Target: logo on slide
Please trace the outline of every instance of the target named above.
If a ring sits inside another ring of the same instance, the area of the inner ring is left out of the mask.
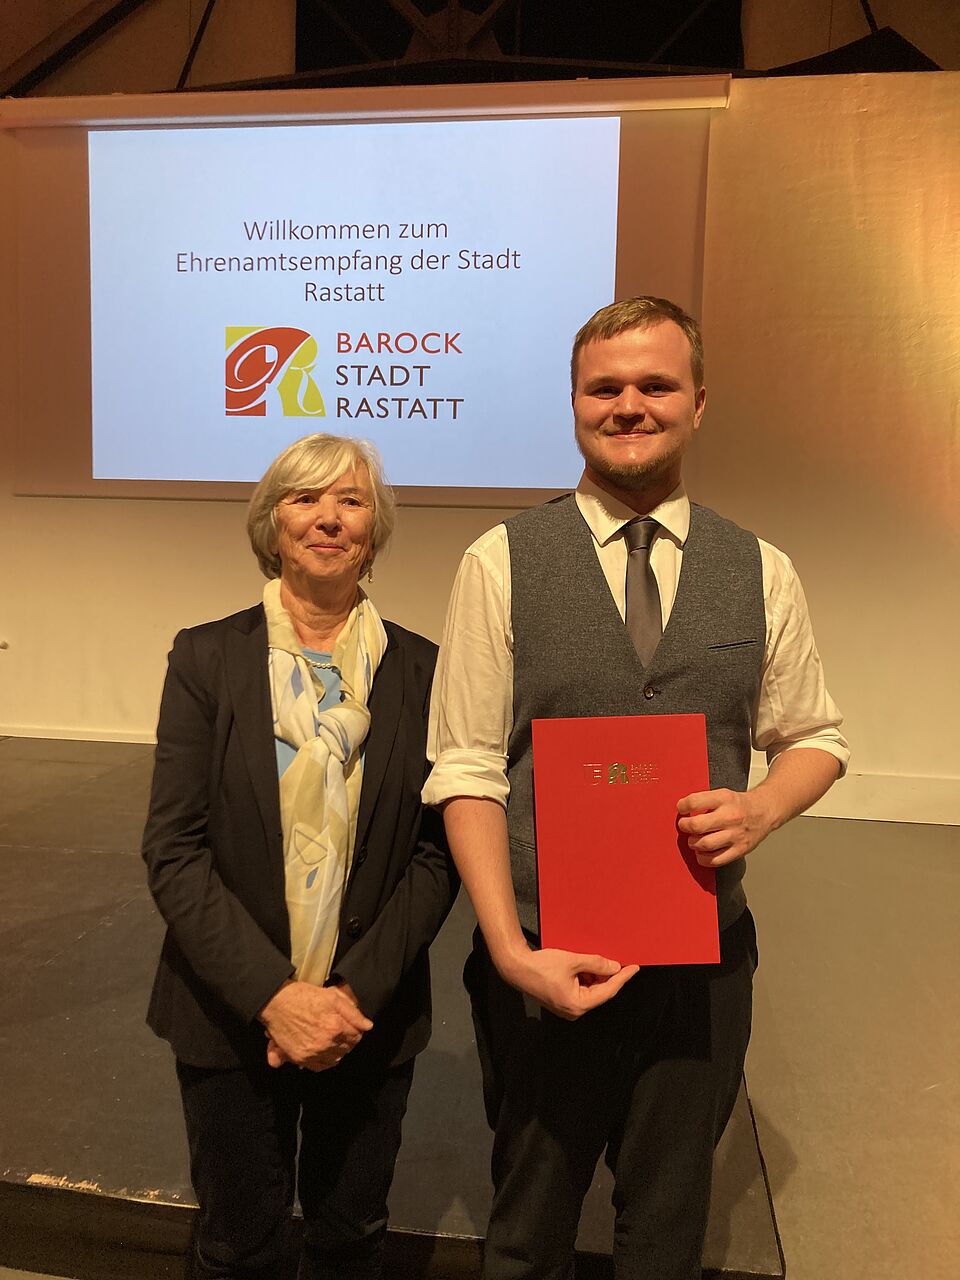
[[[304,329],[283,326],[261,327],[228,326],[225,330],[226,351],[225,372],[225,411],[227,416],[265,416],[279,411],[283,416],[304,417],[326,417],[322,393],[311,375],[317,359],[318,348],[316,340]]]

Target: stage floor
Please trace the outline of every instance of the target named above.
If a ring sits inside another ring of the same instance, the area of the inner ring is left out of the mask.
[[[146,890],[139,849],[153,750],[139,745],[8,738],[0,741],[0,948],[0,1061],[4,1083],[0,1106],[0,1265],[90,1280],[181,1278],[194,1205],[169,1049],[144,1027],[143,1015],[162,930]],[[490,1136],[484,1121],[469,1009],[459,978],[474,922],[464,894],[432,950],[436,1014],[432,1044],[419,1059],[391,1201],[391,1276],[475,1276],[490,1197],[488,1174]],[[783,1267],[773,1210],[745,1090],[717,1154],[714,1195],[704,1261],[707,1275],[781,1278]],[[578,1244],[582,1277],[608,1276],[612,1217],[609,1173],[600,1166],[585,1205]]]

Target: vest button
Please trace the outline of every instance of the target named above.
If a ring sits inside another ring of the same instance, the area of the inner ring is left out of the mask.
[[[366,846],[362,846],[357,853],[355,859],[356,866],[362,866],[367,857],[367,850]]]
[[[656,692],[653,687],[648,685],[643,690],[643,694],[644,698],[649,699],[653,698]]]
[[[351,938],[356,938],[362,933],[362,924],[360,918],[356,916],[351,916],[347,922],[346,927],[346,931]]]

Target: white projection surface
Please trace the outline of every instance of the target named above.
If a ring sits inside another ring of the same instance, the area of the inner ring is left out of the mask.
[[[620,120],[603,116],[584,118],[101,130],[89,135],[89,168],[94,478],[251,481],[288,442],[313,430],[365,437],[379,445],[391,482],[402,486],[561,488],[580,472],[570,417],[568,363],[571,338],[585,318],[614,296]]]

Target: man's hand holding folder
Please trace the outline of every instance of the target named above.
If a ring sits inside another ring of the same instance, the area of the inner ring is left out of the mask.
[[[528,949],[525,955],[519,954],[511,959],[505,967],[497,966],[505,980],[530,995],[551,1012],[564,1019],[574,1020],[611,999],[640,970],[637,964],[622,966],[617,962],[597,955],[587,955],[551,948],[538,950]]]
[[[767,776],[755,787],[743,792],[721,789],[693,793],[682,798],[677,805],[679,831],[687,837],[688,847],[702,867],[716,868],[746,856],[771,833],[813,804],[836,779],[839,769],[838,759],[824,751],[806,747],[786,749],[771,762]]]

